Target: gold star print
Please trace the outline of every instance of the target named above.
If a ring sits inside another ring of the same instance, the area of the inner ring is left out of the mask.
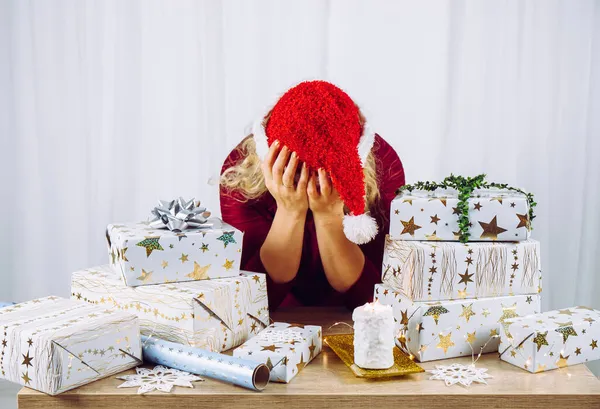
[[[183,263],[187,262],[188,260],[188,255],[187,255],[183,253],[182,253],[181,257],[178,259]]]
[[[497,200],[502,206],[503,202],[503,197],[495,197],[490,200],[491,201]]]
[[[401,309],[401,325],[406,325],[406,327],[409,323],[408,312],[408,310],[402,311]]]
[[[28,377],[28,372],[25,372],[21,377],[23,380],[25,385],[27,385],[31,382],[31,378]]]
[[[430,216],[431,220],[431,222],[429,223],[436,224],[437,226],[438,221],[442,220],[436,216],[438,215],[436,213],[434,216]]]
[[[148,282],[150,279],[153,273],[153,271],[146,272],[143,268],[142,270],[142,274],[138,277],[137,276],[137,280],[144,282]]]
[[[560,357],[557,361],[556,364],[558,368],[562,368],[568,366],[568,362],[567,361],[570,356],[570,355],[565,356],[565,357],[561,354],[560,353]]]
[[[511,267],[513,271],[514,271],[518,270],[519,266],[519,264],[515,262],[516,263],[513,263]]]
[[[316,345],[314,344],[314,340],[312,340],[311,345],[307,348],[309,348],[310,355],[309,356],[309,362],[314,356],[314,352],[316,348]]]
[[[126,253],[128,249],[128,247],[125,247],[119,251],[118,254],[122,261],[128,262],[129,261],[126,256]]]
[[[273,369],[273,365],[271,360],[269,356],[265,364],[269,369],[270,370],[272,370]]]
[[[468,274],[468,268],[464,274],[460,274],[458,275],[462,278],[461,279],[459,282],[459,284],[463,284],[463,282],[466,286],[468,283],[469,282],[473,282],[471,278],[474,274]]]
[[[273,345],[266,346],[262,347],[262,350],[260,351],[268,351],[275,352],[276,350],[281,348],[282,347],[278,347],[273,344]]]
[[[428,201],[440,200],[440,201],[443,205],[445,208],[447,205],[447,198],[445,197],[441,197],[437,198],[432,198]]]
[[[207,251],[209,251],[209,246],[207,244],[203,243],[202,242],[201,249],[204,254]]]
[[[470,318],[475,315],[477,314],[475,313],[474,313],[472,309],[473,303],[472,303],[468,305],[463,305],[461,304],[462,309],[462,313],[458,316],[460,317],[464,317],[467,323],[468,321],[469,323]]]
[[[575,350],[575,352],[574,352],[577,356],[581,354],[581,348],[577,347]]]
[[[517,354],[515,350],[512,350],[510,351],[511,357],[516,357]]]
[[[161,263],[162,268],[165,269],[167,266],[168,268],[168,262],[165,260],[164,259]]]
[[[234,262],[235,261],[226,259],[226,260],[222,267],[227,271],[233,268],[233,264]]]
[[[549,345],[546,339],[546,337],[548,333],[548,331],[544,332],[545,333],[538,332],[534,338],[533,341],[537,346],[537,351],[539,352],[542,346],[544,345],[548,346]]]
[[[507,336],[511,337],[511,335],[509,331],[508,332],[509,324],[510,323],[506,323],[505,320],[510,318],[514,318],[519,316],[516,312],[516,303],[515,303],[511,306],[506,307],[502,304],[501,304],[503,312],[501,316],[498,321],[498,323],[502,325],[504,328],[505,332]]]
[[[451,332],[446,335],[439,335],[439,343],[437,344],[437,348],[439,348],[443,349],[445,354],[446,354],[448,349],[456,344],[451,339],[452,332],[451,334]]]
[[[590,323],[590,326],[594,321],[595,323],[595,320],[589,317],[585,318],[582,320]]]
[[[27,355],[23,354],[22,355],[24,359],[22,363],[22,365],[30,366],[34,366],[31,363],[31,362],[33,359],[34,358],[29,356],[29,351],[27,351]]]
[[[454,207],[452,208],[453,212],[452,214],[455,215],[453,214],[459,215],[461,214],[459,209],[457,208],[459,207]]]
[[[404,221],[400,220],[403,225],[403,229],[400,235],[404,234],[408,234],[407,233],[413,236],[415,231],[421,228],[421,226],[416,225],[414,222],[414,216],[408,221]]]
[[[194,270],[190,273],[185,276],[191,278],[194,280],[200,280],[207,279],[209,278],[208,273],[209,270],[211,266],[211,264],[209,264],[205,266],[200,266],[195,260],[194,263]]]
[[[399,210],[397,209],[395,209],[394,214],[398,215],[399,214]]]
[[[413,199],[405,199],[404,198],[403,203],[408,203],[412,206]]]
[[[301,352],[301,359],[299,363],[297,365],[296,363],[297,371],[300,372],[306,365],[306,364],[303,359],[303,355]]]
[[[558,313],[561,314],[572,316],[573,315],[571,311],[569,309],[565,309],[563,310],[559,310]]]
[[[288,328],[299,328],[304,329],[305,325],[303,324],[291,323],[293,324],[290,324]]]
[[[480,210],[482,207],[481,203],[479,202],[477,203],[475,203],[474,206],[474,210],[480,211]]]
[[[592,349],[593,350],[598,347],[597,340],[592,339],[592,341],[590,345],[590,346]]]
[[[260,279],[261,278],[257,275],[255,275],[252,277],[255,282],[258,283],[259,283]]]
[[[497,225],[497,217],[495,216],[489,223],[485,223],[480,221],[479,222],[483,230],[483,232],[480,238],[489,238],[493,240],[497,240],[499,235],[507,230]]]
[[[253,334],[256,331],[257,327],[256,322],[252,322],[251,327],[250,329]]]
[[[591,311],[595,311],[592,308],[584,306],[578,306],[574,308],[578,309],[582,309]]]
[[[27,342],[30,347],[33,345],[33,342],[31,338],[29,338]]]
[[[529,215],[527,214],[516,214],[519,220],[519,225],[518,223],[517,228],[525,227],[528,228],[529,226]]]
[[[436,234],[436,231],[435,231],[430,235],[425,234],[426,240],[433,241],[441,241],[441,237],[440,239]]]
[[[538,364],[537,370],[534,372],[541,372],[546,370],[547,365],[544,365]]]
[[[467,343],[472,344],[476,341],[476,331],[475,331],[471,333],[468,333],[467,331],[467,335],[466,339]]]
[[[465,299],[467,298],[467,294],[466,290],[458,290],[457,293],[458,293],[458,297],[461,299]]]

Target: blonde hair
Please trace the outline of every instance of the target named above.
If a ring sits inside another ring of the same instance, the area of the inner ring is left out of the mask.
[[[261,160],[257,154],[255,142],[252,135],[248,135],[238,146],[237,149],[243,159],[239,161],[224,171],[220,178],[220,185],[231,191],[239,192],[245,201],[258,198],[267,192],[264,177],[261,166]],[[380,195],[378,187],[376,163],[372,148],[367,157],[366,164],[363,170],[364,174],[366,207],[368,211],[377,201]]]

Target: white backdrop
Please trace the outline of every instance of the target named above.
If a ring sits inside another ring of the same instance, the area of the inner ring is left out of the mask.
[[[443,177],[451,172],[462,174],[488,173],[489,178],[535,191],[539,203],[533,236],[541,240],[545,278],[543,308],[588,304],[599,307],[600,217],[600,2],[591,0],[487,1],[418,2],[412,1],[160,1],[0,0],[0,112],[1,160],[0,299],[18,301],[48,294],[68,295],[70,271],[107,262],[103,231],[107,223],[145,218],[156,199],[179,195],[197,197],[218,212],[218,190],[207,182],[216,176],[227,153],[245,134],[250,123],[276,95],[300,79],[325,78],[342,86],[359,102],[377,131],[395,147],[404,163],[408,182]]]

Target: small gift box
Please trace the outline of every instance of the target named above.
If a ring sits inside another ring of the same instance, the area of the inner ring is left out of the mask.
[[[600,311],[585,307],[579,306],[569,308],[509,319],[501,330],[501,340],[499,351],[503,360],[533,373],[545,371],[600,359]]]
[[[508,325],[507,319],[540,312],[540,295],[523,295],[434,302],[413,302],[384,284],[376,284],[374,298],[383,304],[391,305],[394,311],[397,346],[421,362],[464,356],[470,356],[473,352],[477,354],[483,349],[483,353],[498,351],[500,327]]]
[[[470,180],[477,180],[479,188],[466,190],[470,193],[464,203],[459,200],[462,190],[470,184],[465,178],[452,176],[445,179],[442,183],[420,182],[414,185],[407,185],[399,189],[397,197],[391,202],[390,236],[395,239],[411,240],[476,241],[520,241],[527,240],[530,234],[532,214],[529,210],[535,206],[532,195],[505,185],[487,183],[481,175]],[[461,231],[459,218],[463,213],[469,219],[464,221],[464,230],[469,233],[467,238]]]
[[[107,227],[107,237],[111,266],[120,273],[126,285],[134,287],[152,284],[210,279],[236,276],[239,274],[243,233],[218,219],[211,219],[202,226],[180,231],[152,227],[148,222],[136,223],[112,224]]]
[[[413,301],[425,301],[539,293],[542,285],[540,250],[539,242],[534,240],[500,243],[483,242],[477,243],[409,241],[391,239],[388,235],[384,251],[382,281],[387,285]]]
[[[295,376],[315,357],[322,351],[322,334],[320,326],[314,326],[276,322],[242,345],[234,350],[233,356],[257,362],[265,363],[271,370],[270,379],[272,381],[288,383]]]
[[[0,310],[0,350],[0,378],[26,386],[51,395],[55,395],[131,368],[140,363],[142,356],[138,320],[135,315],[52,296],[6,307]]]
[[[116,273],[111,270],[108,265],[75,272],[72,276],[72,297],[81,300],[111,309],[127,311],[139,315],[142,335],[152,336],[169,341],[201,348],[216,352],[223,351],[239,345],[268,325],[269,319],[266,279],[264,274],[245,272],[235,277],[148,286],[130,287],[124,285]]]

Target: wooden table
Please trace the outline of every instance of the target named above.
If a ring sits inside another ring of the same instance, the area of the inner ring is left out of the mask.
[[[172,409],[203,408],[250,408],[255,409],[348,407],[357,408],[499,408],[504,407],[533,409],[557,407],[568,408],[600,408],[600,382],[583,364],[536,374],[532,374],[499,360],[496,353],[484,355],[477,365],[488,368],[492,377],[488,385],[474,384],[468,388],[458,386],[446,387],[442,381],[428,381],[429,374],[423,373],[385,380],[368,380],[354,377],[352,373],[327,346],[323,351],[289,384],[270,383],[263,392],[255,392],[209,379],[196,385],[194,389],[176,387],[171,395],[157,392],[141,396],[136,394],[137,388],[116,389],[122,381],[110,377],[54,397],[26,388],[18,393],[19,409],[86,408],[104,409],[113,408],[149,409],[168,407]],[[350,313],[340,309],[301,308],[293,310],[275,312],[272,318],[277,321],[322,325],[325,334],[350,332],[346,326],[339,326],[326,330],[332,323],[340,321],[351,322]],[[442,362],[469,362],[469,358],[459,358]],[[424,369],[433,368],[436,362],[421,363]]]

